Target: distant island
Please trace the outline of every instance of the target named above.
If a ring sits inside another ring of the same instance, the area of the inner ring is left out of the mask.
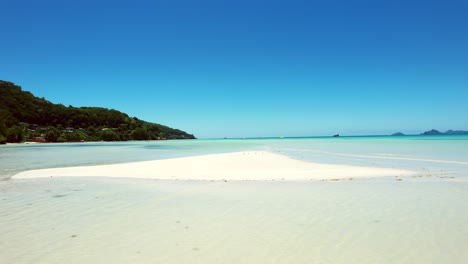
[[[468,135],[468,131],[458,130],[449,130],[445,132],[441,132],[437,130],[433,129],[430,130],[419,134],[420,135]],[[396,133],[391,134],[391,136],[404,136],[406,135],[400,132],[396,132]]]
[[[94,141],[112,141],[145,140],[184,139],[195,139],[194,136],[183,131],[158,124],[144,121],[116,110],[99,107],[75,107],[52,103],[43,98],[39,98],[26,91],[22,91],[21,87],[11,82],[0,80],[0,143],[18,143],[26,141],[39,142],[71,142]]]
[[[458,130],[449,130],[445,132],[441,132],[437,130],[433,129],[422,133],[420,134],[422,135],[461,135],[468,134],[468,131]]]

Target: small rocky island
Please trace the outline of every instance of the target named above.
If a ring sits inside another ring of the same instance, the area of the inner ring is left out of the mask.
[[[403,136],[406,135],[400,132],[397,132],[395,133],[394,133],[390,136]]]
[[[435,129],[431,129],[431,130],[421,133],[421,135],[461,135],[468,134],[468,131],[458,130],[449,130],[445,132],[441,132]]]

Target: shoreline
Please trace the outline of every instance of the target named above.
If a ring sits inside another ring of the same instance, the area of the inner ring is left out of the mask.
[[[12,179],[25,179],[55,177],[103,177],[171,180],[205,180],[244,181],[248,180],[259,181],[276,181],[343,180],[357,178],[398,177],[411,176],[418,173],[411,171],[398,169],[317,163],[298,160],[282,155],[264,151],[243,151],[234,153],[216,154],[159,160],[124,163],[115,164],[42,169],[25,171],[12,176]]]
[[[95,141],[71,141],[55,142],[45,141],[41,142],[37,141],[28,141],[12,143],[13,142],[7,142],[3,144],[0,144],[1,145],[20,145],[41,144],[54,144],[52,145],[59,144],[76,144],[97,143],[106,143],[127,142],[149,142],[166,141],[187,140],[198,140],[196,139],[159,139],[155,140],[128,140],[122,141],[124,140],[118,141],[105,141],[101,140]]]

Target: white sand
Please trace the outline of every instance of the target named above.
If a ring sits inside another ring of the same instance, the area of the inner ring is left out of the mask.
[[[208,155],[182,158],[126,163],[110,165],[86,166],[32,170],[19,173],[13,178],[35,178],[65,176],[90,176],[158,179],[187,180],[255,180],[259,181],[282,180],[292,181],[315,180],[332,180],[389,176],[406,176],[415,174],[415,172],[397,169],[355,166],[312,163],[293,159],[282,155],[261,151],[246,151],[233,153]]]

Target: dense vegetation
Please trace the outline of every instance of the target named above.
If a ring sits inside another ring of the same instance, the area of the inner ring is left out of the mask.
[[[166,139],[192,139],[196,137],[183,131],[158,124],[147,122],[115,110],[98,107],[81,107],[65,106],[61,104],[54,104],[43,98],[39,98],[26,91],[22,91],[21,87],[10,82],[0,81],[0,143],[11,142],[22,142],[28,140],[42,142],[64,142],[97,141],[151,140]]]

